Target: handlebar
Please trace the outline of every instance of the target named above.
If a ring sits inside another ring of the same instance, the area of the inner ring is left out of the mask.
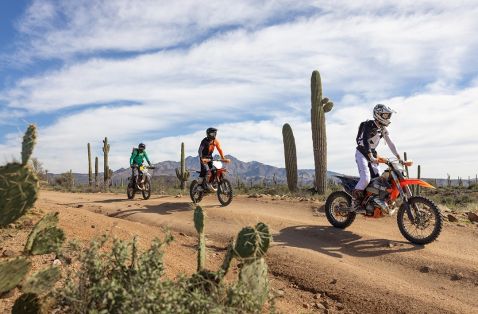
[[[389,158],[381,157],[379,156],[377,159],[378,163],[388,164],[392,162],[394,160]],[[413,165],[413,161],[411,160],[404,161],[400,159],[398,159],[399,163],[404,166],[411,167]]]
[[[225,163],[229,163],[231,160],[226,158],[222,159],[207,158],[203,158],[201,159],[203,163],[205,163],[213,161],[220,161]]]

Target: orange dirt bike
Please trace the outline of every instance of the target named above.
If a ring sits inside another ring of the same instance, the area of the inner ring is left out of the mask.
[[[409,185],[417,185],[427,188],[435,188],[427,182],[417,179],[408,179],[404,173],[404,166],[412,166],[412,161],[391,160],[379,157],[378,161],[388,166],[381,176],[372,179],[365,192],[365,196],[359,209],[353,209],[351,193],[359,179],[355,177],[336,175],[346,191],[335,191],[326,199],[325,211],[328,221],[334,226],[342,229],[351,225],[358,213],[375,218],[379,218],[385,215],[393,215],[397,212],[397,221],[400,232],[409,241],[416,244],[427,244],[433,242],[440,234],[443,223],[442,214],[434,202],[422,196],[413,196]]]
[[[156,169],[152,166],[147,166],[141,165],[138,169],[138,175],[136,176],[132,174],[128,179],[127,194],[128,199],[133,199],[137,192],[141,192],[145,200],[149,199],[151,195],[151,179],[152,175],[149,173],[148,169]]]
[[[212,168],[208,172],[206,178],[208,185],[208,189],[204,189],[202,185],[199,184],[197,180],[192,181],[190,188],[190,196],[194,204],[195,203],[199,203],[206,194],[213,193],[215,192],[221,205],[225,206],[229,205],[232,201],[233,197],[233,191],[231,183],[224,177],[227,171],[223,166],[223,162],[231,162],[227,159],[216,159],[202,158],[203,162],[212,162]],[[198,170],[197,173],[201,173]]]

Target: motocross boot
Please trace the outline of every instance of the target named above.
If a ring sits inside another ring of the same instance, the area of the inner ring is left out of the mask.
[[[355,189],[353,190],[352,191],[352,206],[354,211],[357,211],[363,209],[361,205],[362,202],[365,195],[364,190],[361,190]]]

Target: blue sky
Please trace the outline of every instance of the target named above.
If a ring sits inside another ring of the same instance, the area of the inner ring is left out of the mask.
[[[108,136],[112,144],[111,162],[113,168],[126,167],[131,147],[141,141],[145,142],[154,161],[179,159],[180,142],[184,141],[189,154],[194,154],[206,128],[212,125],[218,126],[225,151],[243,160],[255,160],[283,167],[281,128],[284,123],[290,123],[295,133],[300,169],[313,167],[310,127],[310,73],[316,68],[322,73],[324,94],[334,101],[335,107],[328,115],[329,169],[355,175],[354,140],[358,124],[369,117],[375,103],[387,103],[398,112],[390,128],[391,135],[400,151],[405,151],[419,163],[425,176],[473,176],[477,171],[478,146],[476,141],[478,109],[477,19],[478,1],[379,1],[208,1],[114,1],[85,0],[73,1],[37,0],[33,1],[4,1],[0,3],[0,163],[18,156],[21,133],[28,123],[36,123],[40,130],[39,144],[35,153],[50,171],[61,172],[71,169],[82,172],[86,169],[86,143],[91,142],[97,156],[101,155],[101,138]],[[390,154],[386,145],[379,152]]]

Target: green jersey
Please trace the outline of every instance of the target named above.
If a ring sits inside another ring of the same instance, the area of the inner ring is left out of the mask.
[[[140,152],[137,148],[134,148],[130,158],[130,165],[136,164],[138,165],[142,165],[145,159],[150,165],[150,162],[147,154],[146,151],[144,151]]]

